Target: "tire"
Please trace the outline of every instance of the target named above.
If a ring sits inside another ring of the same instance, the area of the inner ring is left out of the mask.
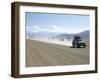
[[[80,44],[78,42],[76,46],[78,48],[80,48]]]
[[[75,47],[75,43],[72,43],[72,47],[74,48]]]
[[[80,48],[80,45],[77,45],[77,48]]]
[[[86,46],[87,45],[83,45],[84,49]]]
[[[73,46],[74,47],[75,47],[74,43]]]

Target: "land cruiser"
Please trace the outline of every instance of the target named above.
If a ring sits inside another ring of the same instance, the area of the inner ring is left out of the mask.
[[[75,35],[72,42],[72,46],[74,47],[81,48],[79,47],[84,47],[85,48],[86,47],[86,43],[83,41],[82,41],[80,36],[76,35],[76,37]]]

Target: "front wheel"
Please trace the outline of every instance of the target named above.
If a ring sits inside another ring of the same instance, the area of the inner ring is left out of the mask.
[[[81,45],[77,44],[77,48],[80,48],[80,46]]]
[[[83,45],[84,49],[86,46],[87,45]]]

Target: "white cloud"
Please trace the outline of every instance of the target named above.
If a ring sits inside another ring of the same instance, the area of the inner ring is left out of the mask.
[[[44,28],[40,27],[35,25],[36,26],[28,26],[26,27],[26,31],[31,33],[36,32],[43,31],[52,32],[56,32],[69,33],[76,33],[84,31],[83,30],[82,28],[76,29],[78,28],[70,28],[70,26],[68,27],[64,27],[64,28],[60,26],[52,25],[48,26]]]
[[[64,29],[58,26],[52,25],[50,26],[52,29],[52,31],[57,31],[55,32],[59,31],[59,32],[63,30]]]
[[[41,29],[39,26],[27,26],[26,29],[27,32],[31,32],[31,33]]]
[[[68,29],[69,28],[64,28],[60,26],[51,25],[50,27],[49,27],[51,32],[69,32]]]

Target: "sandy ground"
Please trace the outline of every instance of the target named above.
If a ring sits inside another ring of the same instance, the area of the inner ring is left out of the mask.
[[[60,65],[58,66],[63,65],[72,65],[85,64],[89,64],[89,47],[83,48],[73,48],[69,46],[60,45],[48,43],[40,42],[42,41],[30,40],[26,40],[26,67],[30,67],[43,66],[56,66]]]

